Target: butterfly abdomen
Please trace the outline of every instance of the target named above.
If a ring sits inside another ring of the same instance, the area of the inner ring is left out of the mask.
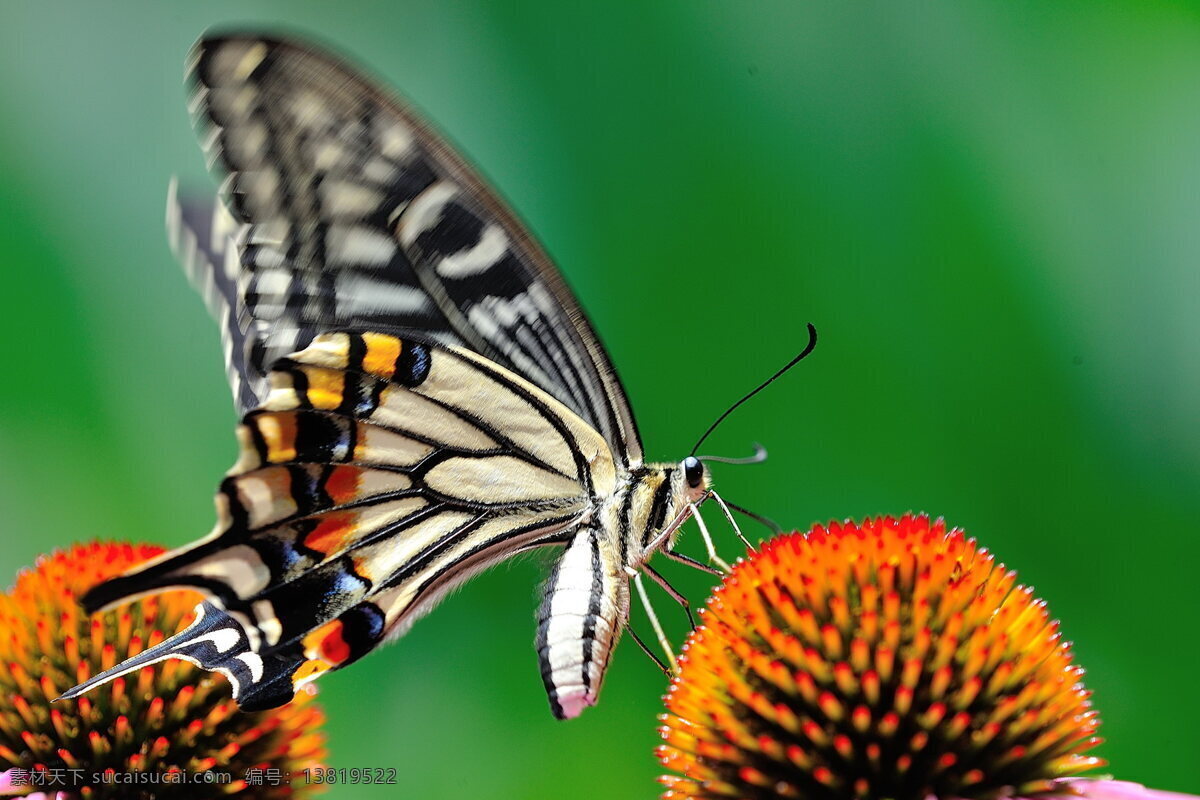
[[[590,527],[582,528],[571,541],[548,582],[538,617],[537,647],[543,679],[554,715],[561,719],[573,718],[596,702],[608,661],[629,613],[629,578],[649,556],[645,545],[666,526],[686,501],[682,485],[675,478],[676,464],[641,466],[628,473],[617,492],[606,500]]]
[[[543,679],[554,715],[561,720],[576,717],[587,707],[595,704],[612,649],[615,645],[628,608],[628,578],[623,574],[610,540],[597,528],[585,528],[576,534],[550,578],[538,617],[537,649]]]

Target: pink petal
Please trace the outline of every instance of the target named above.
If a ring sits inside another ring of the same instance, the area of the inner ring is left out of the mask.
[[[11,769],[0,774],[0,797],[9,798],[13,800],[67,800],[67,795],[63,793],[57,793],[50,795],[40,792],[22,795],[18,793],[28,791],[30,786],[27,782],[18,784],[13,782],[15,769]],[[28,771],[24,771],[23,775],[28,775]]]
[[[13,773],[18,771],[13,768],[4,772],[0,772],[0,795],[8,796],[26,789],[29,784],[17,784],[13,783]],[[26,770],[25,774],[28,774]]]
[[[1065,781],[1084,798],[1088,800],[1197,800],[1197,796],[1180,793],[1150,789],[1133,782],[1105,779],[1076,778]]]

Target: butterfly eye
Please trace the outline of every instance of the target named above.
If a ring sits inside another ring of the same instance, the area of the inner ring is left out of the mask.
[[[683,466],[687,483],[692,489],[697,488],[701,485],[704,475],[704,469],[702,464],[699,459],[693,456],[689,456],[683,460]]]

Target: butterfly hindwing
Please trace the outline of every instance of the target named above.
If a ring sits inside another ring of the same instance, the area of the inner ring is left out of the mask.
[[[82,599],[89,611],[105,608],[141,594],[179,586],[201,590],[210,601],[198,624],[139,659],[185,657],[230,675],[240,700],[250,696],[254,707],[288,700],[293,687],[359,658],[389,635],[398,635],[455,584],[504,557],[534,547],[564,541],[586,511],[593,492],[611,492],[616,468],[605,442],[568,409],[515,374],[465,350],[383,334],[342,332],[320,335],[304,350],[278,362],[268,376],[271,389],[262,405],[245,416],[238,433],[242,453],[217,492],[218,524],[208,539],[164,555],[133,572],[99,585]],[[218,635],[229,647],[212,651],[213,625],[239,632]],[[86,686],[128,670],[124,663]]]
[[[459,344],[516,373],[548,392],[601,433],[617,457],[635,464],[642,456],[633,418],[615,374],[588,321],[545,253],[509,209],[444,141],[405,106],[335,58],[299,44],[256,36],[225,36],[200,41],[189,60],[194,112],[208,159],[225,178],[224,193],[243,228],[238,238],[239,299],[228,323],[244,330],[244,358],[235,358],[254,397],[264,398],[266,371],[276,358],[305,346],[317,333],[336,328],[413,332],[441,342]]]

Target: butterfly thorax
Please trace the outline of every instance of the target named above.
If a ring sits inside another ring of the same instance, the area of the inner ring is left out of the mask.
[[[689,506],[700,502],[709,491],[710,481],[708,471],[701,466],[698,470],[686,460],[682,462],[666,462],[647,464],[630,470],[618,482],[618,489],[601,509],[600,519],[604,530],[612,536],[620,555],[621,564],[631,570],[638,570],[662,545],[673,545],[678,529],[665,540],[660,540],[660,534],[683,514]]]

